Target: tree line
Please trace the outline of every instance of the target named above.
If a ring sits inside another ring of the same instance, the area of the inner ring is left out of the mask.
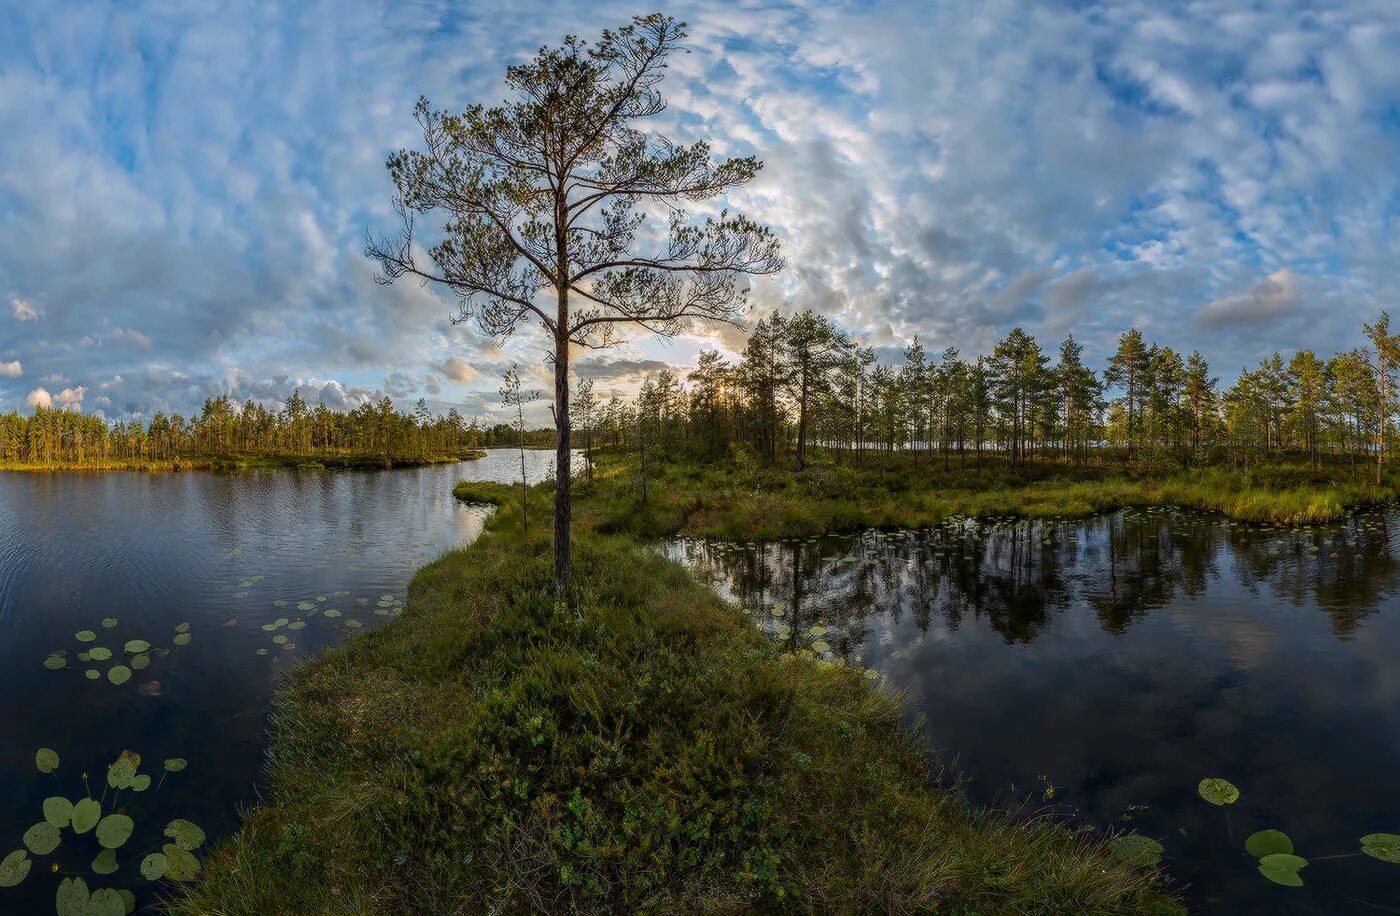
[[[48,408],[37,408],[32,416],[0,413],[0,463],[34,465],[80,465],[113,462],[170,461],[248,457],[326,458],[352,456],[391,463],[414,462],[457,455],[480,446],[487,438],[474,419],[468,423],[454,407],[444,415],[434,416],[421,399],[412,413],[399,412],[387,397],[341,413],[322,405],[310,406],[295,391],[278,410],[250,400],[240,405],[226,396],[206,399],[199,414],[188,417],[157,412],[145,423],[138,420],[109,423],[101,417]]]
[[[1013,327],[987,355],[965,358],[955,346],[931,355],[917,337],[908,343],[898,364],[886,364],[826,317],[809,310],[758,320],[737,363],[708,350],[685,376],[667,370],[648,377],[636,398],[599,404],[590,389],[575,401],[575,416],[586,439],[628,444],[643,458],[663,450],[717,458],[739,447],[770,464],[788,458],[801,470],[815,448],[859,459],[875,453],[927,453],[944,467],[980,467],[989,454],[1018,468],[1033,462],[1081,463],[1117,458],[1139,467],[1166,469],[1226,463],[1247,467],[1285,455],[1300,456],[1315,469],[1324,459],[1373,460],[1378,479],[1388,442],[1396,436],[1396,366],[1400,359],[1400,334],[1392,333],[1387,313],[1365,328],[1368,345],[1323,357],[1306,347],[1286,358],[1276,351],[1223,388],[1203,355],[1149,342],[1137,328],[1123,332],[1105,369],[1097,373],[1083,361],[1083,347],[1070,335],[1051,353],[1027,331]]]

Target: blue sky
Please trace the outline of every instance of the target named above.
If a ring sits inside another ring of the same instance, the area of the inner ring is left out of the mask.
[[[1226,378],[1274,350],[1356,346],[1362,322],[1397,301],[1400,235],[1400,5],[1388,0],[1323,3],[1131,0],[1087,2],[878,2],[684,4],[665,9],[692,25],[691,53],[676,61],[665,86],[672,106],[656,125],[682,138],[709,137],[722,154],[756,153],[767,162],[763,176],[729,201],[779,231],[790,269],[754,285],[756,311],[805,306],[824,311],[892,356],[909,336],[976,354],[1017,323],[1052,347],[1073,332],[1097,363],[1127,325],[1185,351],[1198,347]],[[160,409],[190,411],[212,393],[280,402],[292,389],[339,409],[378,395],[489,414],[501,369],[511,360],[538,367],[543,341],[523,332],[502,348],[448,321],[453,303],[409,282],[381,288],[361,251],[365,232],[393,228],[385,154],[415,141],[411,107],[421,93],[443,108],[501,99],[503,67],[571,31],[589,37],[646,9],[613,3],[340,2],[9,3],[0,15],[0,411],[45,402],[119,418]],[[705,345],[740,348],[740,336],[717,328],[668,343],[640,337],[580,365],[605,390],[627,391],[665,362],[685,366]]]

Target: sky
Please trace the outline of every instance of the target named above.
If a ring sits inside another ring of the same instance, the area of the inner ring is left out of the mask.
[[[677,3],[663,9],[690,24],[689,53],[674,60],[663,87],[671,105],[655,126],[680,140],[709,139],[719,155],[759,155],[765,170],[726,202],[772,227],[782,238],[788,269],[753,283],[753,314],[808,307],[828,315],[891,361],[915,333],[933,352],[951,344],[974,356],[1019,324],[1053,350],[1071,332],[1099,367],[1127,326],[1184,352],[1199,349],[1225,379],[1273,352],[1308,346],[1326,353],[1361,344],[1361,324],[1397,302],[1400,274],[1400,5],[1391,0],[1337,2],[1117,0],[879,0],[804,2]],[[448,110],[504,99],[503,69],[570,32],[587,38],[649,9],[614,2],[338,0],[334,2],[30,2],[0,4],[0,411],[51,405],[121,419],[195,409],[210,395],[279,402],[291,392],[340,410],[379,396],[489,418],[503,368],[517,360],[546,391],[541,334],[525,329],[503,346],[451,321],[454,299],[408,281],[381,287],[362,252],[365,235],[395,228],[385,156],[417,140],[411,107],[421,94]],[[739,332],[699,328],[671,342],[643,336],[577,363],[604,393],[632,391],[648,371],[691,364],[705,347],[742,348]]]

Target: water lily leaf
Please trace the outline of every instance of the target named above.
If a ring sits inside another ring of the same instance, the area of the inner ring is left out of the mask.
[[[83,834],[94,828],[101,818],[101,806],[97,801],[90,798],[85,798],[75,803],[70,824],[76,834]]]
[[[135,910],[135,897],[133,893],[126,889],[118,889],[117,892],[121,899],[124,907],[125,914],[132,914]]]
[[[88,911],[90,899],[88,889],[85,882],[82,878],[64,878],[58,889],[56,897],[56,908],[58,916],[88,916]]]
[[[192,635],[186,631],[178,634],[173,638],[173,643],[178,646],[183,646],[189,644],[192,639]]]
[[[1367,834],[1361,838],[1362,852],[1370,857],[1393,864],[1400,864],[1400,835],[1384,833]]]
[[[111,659],[112,655],[112,651],[104,647],[93,647],[88,653],[90,659],[96,661],[107,661]]]
[[[132,780],[131,789],[136,792],[143,792],[148,789],[152,781],[151,776],[144,774],[139,774]]]
[[[1239,789],[1226,780],[1221,778],[1210,777],[1201,780],[1198,786],[1198,793],[1201,798],[1214,805],[1219,806],[1234,803],[1240,796]]]
[[[108,678],[112,684],[119,686],[129,681],[132,676],[131,669],[123,665],[116,665],[108,671]]]
[[[200,868],[198,860],[189,851],[185,850],[174,844],[167,844],[162,847],[162,851],[167,859],[167,864],[165,876],[175,881],[191,881],[198,875]]]
[[[36,753],[35,760],[38,771],[45,774],[53,773],[59,766],[60,760],[58,755],[54,750],[47,748],[40,748]]]
[[[124,647],[124,651],[131,655],[147,653],[152,646],[148,641],[139,639],[134,639],[127,642]]]
[[[88,651],[82,651],[77,654],[78,661],[86,663],[89,662],[93,659],[91,655]]]
[[[298,620],[290,623],[286,626],[290,630],[299,630],[304,629],[307,625],[305,621]]]
[[[94,642],[97,637],[94,631],[87,630],[83,630],[76,633],[75,637],[79,642],[88,643]]]
[[[70,825],[74,808],[72,802],[61,796],[55,796],[46,799],[43,803],[43,809],[45,821],[61,829]]]
[[[131,668],[135,671],[143,670],[149,667],[151,660],[148,655],[141,654],[133,656],[129,663]]]
[[[276,644],[280,645],[288,643],[288,637],[282,634],[278,634],[271,639]]]
[[[185,633],[189,632],[190,628],[190,624],[187,622],[183,622],[175,627],[175,633]]]
[[[32,860],[28,858],[26,851],[21,849],[9,853],[0,863],[0,888],[12,887],[21,883],[28,874],[32,866]]]
[[[334,609],[329,609],[324,612],[324,616],[328,618],[337,618],[342,616],[341,611]]]
[[[814,652],[823,653],[830,651],[830,645],[824,640],[818,639],[812,643],[811,647]]]
[[[300,611],[307,611],[313,609],[315,606],[314,602],[308,601],[300,601],[295,608]]]
[[[161,853],[152,853],[144,858],[140,865],[140,872],[143,878],[152,881],[158,880],[165,875],[168,864],[167,857]]]
[[[1273,829],[1265,829],[1257,832],[1249,836],[1245,842],[1245,849],[1256,858],[1262,858],[1271,854],[1284,853],[1292,853],[1294,848],[1290,838],[1280,831]]]
[[[184,771],[188,765],[187,759],[179,758],[170,758],[165,760],[163,766],[166,771],[172,773],[176,773]]]
[[[48,656],[43,663],[45,667],[51,670],[59,670],[67,666],[67,662],[66,657],[60,654],[55,653]]]
[[[1295,855],[1279,853],[1261,857],[1259,868],[1260,873],[1273,882],[1285,886],[1300,887],[1304,884],[1297,873],[1308,864],[1307,860]]]
[[[107,849],[118,849],[129,839],[134,828],[134,823],[130,817],[122,814],[114,814],[104,817],[97,825],[95,833],[100,844]]]
[[[129,750],[124,750],[115,762],[109,766],[107,776],[108,785],[117,789],[124,789],[129,788],[140,766],[141,758],[139,754]]]
[[[101,678],[101,673],[95,669],[88,669],[83,673],[88,680],[97,680]]]
[[[172,839],[177,846],[186,851],[191,851],[200,847],[205,839],[205,832],[192,822],[182,819],[174,819],[167,825],[164,832],[166,836]]]
[[[1128,864],[1146,868],[1154,867],[1160,862],[1164,850],[1162,845],[1153,839],[1137,833],[1129,833],[1114,838],[1108,842],[1109,850],[1122,861]]]
[[[88,916],[125,916],[126,911],[124,899],[117,890],[110,888],[102,888],[92,893],[86,912]]]
[[[35,855],[46,855],[54,851],[60,844],[61,836],[59,828],[49,822],[45,821],[33,825],[23,834],[22,843]]]
[[[119,622],[117,618],[111,617],[106,617],[100,622],[103,628],[111,629],[116,627]]]
[[[110,875],[119,869],[115,849],[108,848],[101,851],[93,860],[91,866],[93,872],[99,875]]]

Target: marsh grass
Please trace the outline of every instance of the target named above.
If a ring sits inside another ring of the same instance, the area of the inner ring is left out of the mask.
[[[284,913],[745,912],[1150,913],[1179,911],[1151,874],[1122,865],[1097,838],[1055,822],[972,812],[952,784],[931,776],[926,752],[901,725],[900,703],[853,670],[781,653],[743,616],[674,564],[631,537],[582,531],[575,547],[576,609],[555,606],[546,533],[523,536],[509,486],[473,483],[459,493],[502,506],[482,539],[425,567],[414,579],[404,616],[299,668],[276,701],[269,771],[270,797],[205,864],[206,878],[172,907],[183,914]],[[535,487],[530,499],[547,504],[548,487]]]

